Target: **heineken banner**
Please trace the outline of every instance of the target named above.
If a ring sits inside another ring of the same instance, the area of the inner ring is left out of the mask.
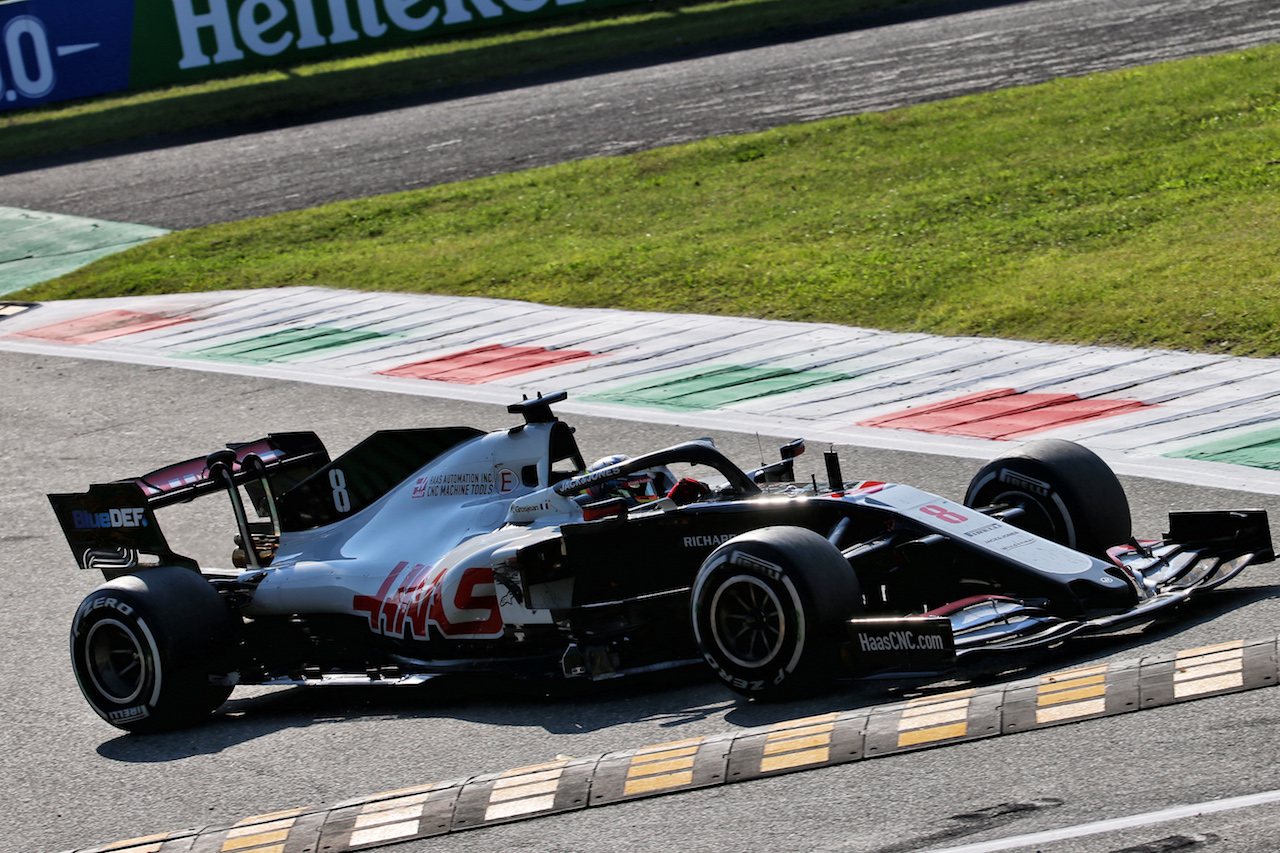
[[[381,50],[479,28],[514,24],[522,20],[621,5],[637,0],[0,0],[0,109],[11,109],[131,88],[143,89],[274,67],[287,67],[341,55]]]
[[[129,84],[130,44],[133,16],[133,0],[8,0],[0,3],[0,109],[12,109],[32,106],[52,101],[89,96],[127,88]]]

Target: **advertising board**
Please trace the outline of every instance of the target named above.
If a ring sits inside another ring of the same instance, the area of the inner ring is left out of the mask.
[[[8,110],[120,90],[128,87],[134,0],[8,0],[0,3],[0,109]]]
[[[510,25],[529,20],[632,3],[637,0],[0,0],[0,111],[130,89],[146,89],[278,67],[290,67],[333,57],[379,51],[486,27]]]
[[[635,0],[136,0],[132,78],[133,88],[145,88],[280,66],[298,65],[337,56],[369,52],[452,35],[477,28],[515,24],[523,20],[600,8]]]

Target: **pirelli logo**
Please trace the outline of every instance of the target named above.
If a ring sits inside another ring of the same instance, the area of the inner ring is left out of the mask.
[[[1134,661],[1087,666],[990,687],[927,693],[891,704],[811,716],[711,736],[672,741],[618,752],[577,758],[561,756],[547,763],[386,793],[331,808],[297,809],[249,818],[231,827],[148,836],[80,852],[85,853],[330,853],[371,849],[409,840],[625,801],[839,764],[1063,724],[1277,684],[1277,639],[1251,642],[1230,642]]]

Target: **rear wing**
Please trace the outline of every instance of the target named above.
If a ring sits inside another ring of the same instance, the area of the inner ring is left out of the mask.
[[[154,565],[177,565],[197,569],[196,562],[171,550],[154,515],[156,509],[219,492],[225,493],[227,481],[211,473],[209,458],[201,457],[161,468],[146,475],[105,484],[93,484],[86,493],[56,494],[47,495],[79,567],[101,571],[108,579]],[[244,486],[260,516],[268,516],[271,511],[265,480],[272,494],[281,494],[326,464],[330,457],[317,436],[310,432],[272,434],[251,443],[230,444],[224,452],[227,461],[235,455],[228,469],[235,484]]]
[[[254,456],[262,462],[275,494],[280,494],[329,462],[329,455],[317,435],[311,432],[276,433],[254,442],[226,445],[236,455],[231,471],[236,484],[254,484],[261,476],[255,466],[244,465],[245,461]],[[142,491],[149,506],[156,508],[192,500],[196,497],[226,490],[226,481],[211,476],[207,455],[162,468],[140,477],[118,481],[136,484]]]

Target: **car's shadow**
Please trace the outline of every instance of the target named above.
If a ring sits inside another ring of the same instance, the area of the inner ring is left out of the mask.
[[[281,688],[227,701],[204,725],[175,732],[119,736],[101,744],[97,751],[106,759],[135,763],[167,762],[221,751],[286,730],[336,725],[377,716],[398,720],[458,720],[490,726],[537,728],[554,735],[577,735],[602,731],[622,724],[645,723],[663,732],[661,742],[705,733],[708,719],[722,719],[731,729],[757,727],[833,712],[859,709],[968,688],[985,688],[1113,660],[1148,657],[1153,646],[1171,641],[1229,613],[1265,601],[1280,601],[1280,586],[1255,586],[1219,590],[1185,604],[1175,616],[1117,634],[1073,639],[1056,648],[966,658],[956,671],[943,678],[849,681],[826,694],[809,699],[779,703],[760,703],[737,697],[716,681],[705,667],[696,666],[598,683],[533,684],[494,677],[448,676],[410,687],[367,687]],[[1221,640],[1251,640],[1259,637],[1222,636]],[[618,750],[637,746],[619,742]]]

